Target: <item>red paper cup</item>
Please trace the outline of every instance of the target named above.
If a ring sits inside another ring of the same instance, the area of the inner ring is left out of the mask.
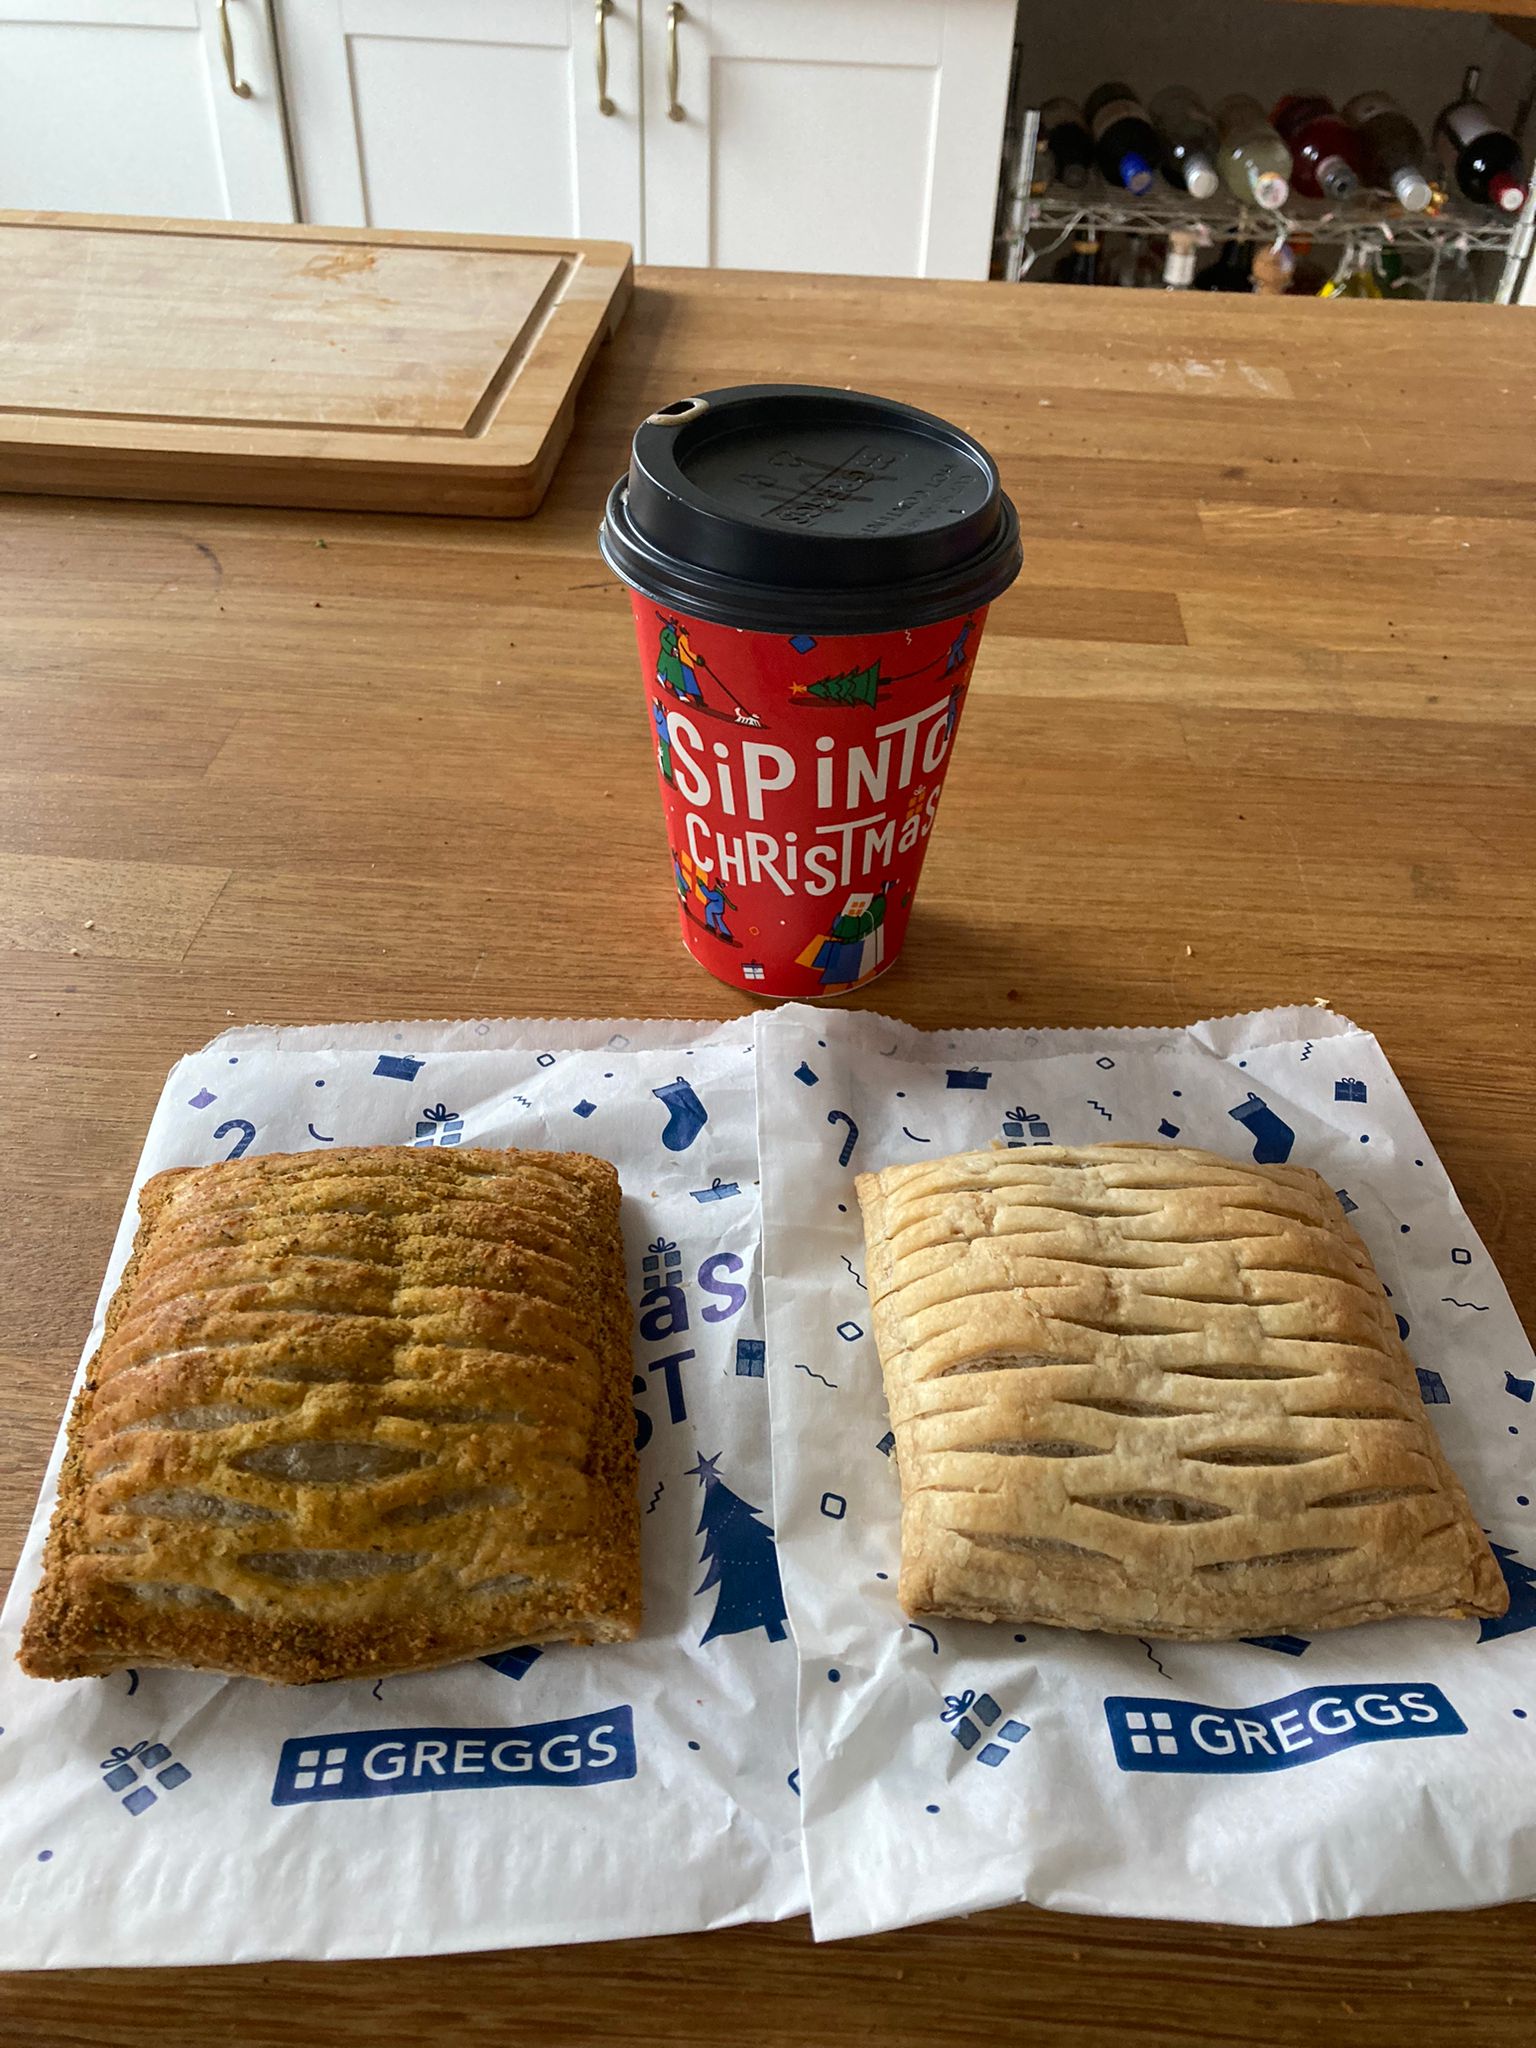
[[[986,611],[916,629],[855,636],[780,635],[736,630],[659,608],[637,592],[633,598],[684,943],[697,961],[720,979],[758,995],[805,998],[841,994],[883,972],[899,955]]]
[[[1019,571],[1017,521],[986,452],[953,427],[893,402],[811,387],[750,387],[710,393],[652,416],[637,433],[631,471],[611,495],[600,542],[606,559],[630,585],[684,945],[712,975],[750,994],[780,998],[835,997],[878,976],[898,958],[990,601]]]

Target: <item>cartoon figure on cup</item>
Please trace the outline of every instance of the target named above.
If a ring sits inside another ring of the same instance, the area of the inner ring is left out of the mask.
[[[943,674],[949,675],[964,665],[969,640],[975,629],[974,619],[967,619],[948,648]]]
[[[726,925],[724,914],[726,907],[735,907],[725,894],[718,880],[711,876],[702,881],[702,902],[705,928],[717,936],[734,944],[734,936]]]
[[[801,962],[821,973],[821,994],[849,987],[874,973],[883,963],[883,931],[889,883],[882,882],[874,894],[863,893],[850,896],[828,932],[801,956]]]
[[[686,630],[676,618],[665,618],[662,623],[657,660],[656,681],[683,701],[702,706],[705,699],[695,671],[703,665],[693,649]]]
[[[674,879],[681,903],[685,908],[691,901],[693,892],[690,880],[684,869],[681,857],[675,849],[670,849],[674,873]]]
[[[659,701],[653,700],[651,706],[652,717],[656,733],[658,770],[663,780],[670,786],[675,786],[672,763],[672,746],[665,708]]]

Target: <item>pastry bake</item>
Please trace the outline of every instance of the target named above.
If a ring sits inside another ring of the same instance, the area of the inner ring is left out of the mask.
[[[19,1654],[28,1673],[56,1679],[162,1664],[299,1683],[421,1669],[543,1640],[610,1641],[634,1637],[639,1627],[639,1528],[618,1176],[610,1163],[580,1154],[381,1147],[258,1157],[159,1174],[143,1186],[136,1241],[71,1418],[54,1522]]]
[[[1415,1373],[1370,1257],[1327,1185],[1309,1168],[1252,1166],[1185,1147],[1110,1144],[979,1151],[860,1176],[868,1283],[902,1486],[900,1599],[911,1614],[1020,1621],[1192,1640],[1319,1630],[1391,1616],[1493,1616],[1508,1605],[1502,1576],[1421,1405]]]

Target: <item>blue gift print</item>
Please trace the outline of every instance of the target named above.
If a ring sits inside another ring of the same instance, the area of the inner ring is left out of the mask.
[[[462,1142],[463,1122],[459,1115],[448,1110],[443,1103],[425,1109],[415,1125],[414,1147],[455,1146]]]
[[[1020,1106],[1006,1110],[1002,1126],[1003,1137],[1012,1148],[1029,1143],[1051,1143],[1051,1132],[1049,1123],[1037,1113]]]
[[[416,1078],[425,1063],[421,1059],[408,1055],[379,1054],[373,1073],[375,1077],[391,1078],[409,1082]]]
[[[997,1727],[1002,1711],[990,1694],[967,1690],[958,1695],[947,1696],[940,1717],[964,1750],[975,1753],[975,1760],[994,1769],[1007,1759],[1015,1745],[1029,1732],[1028,1725],[1010,1717]],[[980,1748],[983,1728],[995,1730],[995,1739],[987,1740]]]
[[[156,1784],[164,1791],[176,1790],[192,1776],[187,1767],[174,1759],[168,1746],[158,1741],[151,1743],[147,1738],[130,1747],[114,1746],[100,1764],[104,1786],[115,1794],[122,1794],[121,1805],[135,1817],[157,1802],[157,1792],[140,1779],[153,1773]]]
[[[642,1259],[642,1269],[648,1286],[677,1284],[681,1277],[681,1261],[679,1249],[675,1242],[661,1238],[648,1245]]]
[[[542,1646],[528,1644],[514,1647],[492,1655],[482,1656],[479,1661],[505,1676],[518,1680],[523,1678],[543,1653]]]

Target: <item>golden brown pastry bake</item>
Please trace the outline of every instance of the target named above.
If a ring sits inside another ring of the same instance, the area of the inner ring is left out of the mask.
[[[52,1679],[164,1664],[299,1683],[436,1666],[536,1640],[627,1640],[639,1629],[639,1527],[618,1175],[608,1162],[580,1154],[379,1147],[257,1157],[157,1175],[142,1188],[137,1239],[71,1417],[57,1508],[19,1655],[27,1672]]]
[[[1369,1255],[1325,1183],[1309,1168],[1248,1165],[1185,1147],[1110,1144],[972,1152],[859,1177],[873,1318],[896,1442],[902,1494],[900,1595],[908,1612],[1192,1639],[1325,1629],[1388,1616],[1495,1616],[1508,1605],[1501,1574],[1421,1406],[1414,1370]]]

